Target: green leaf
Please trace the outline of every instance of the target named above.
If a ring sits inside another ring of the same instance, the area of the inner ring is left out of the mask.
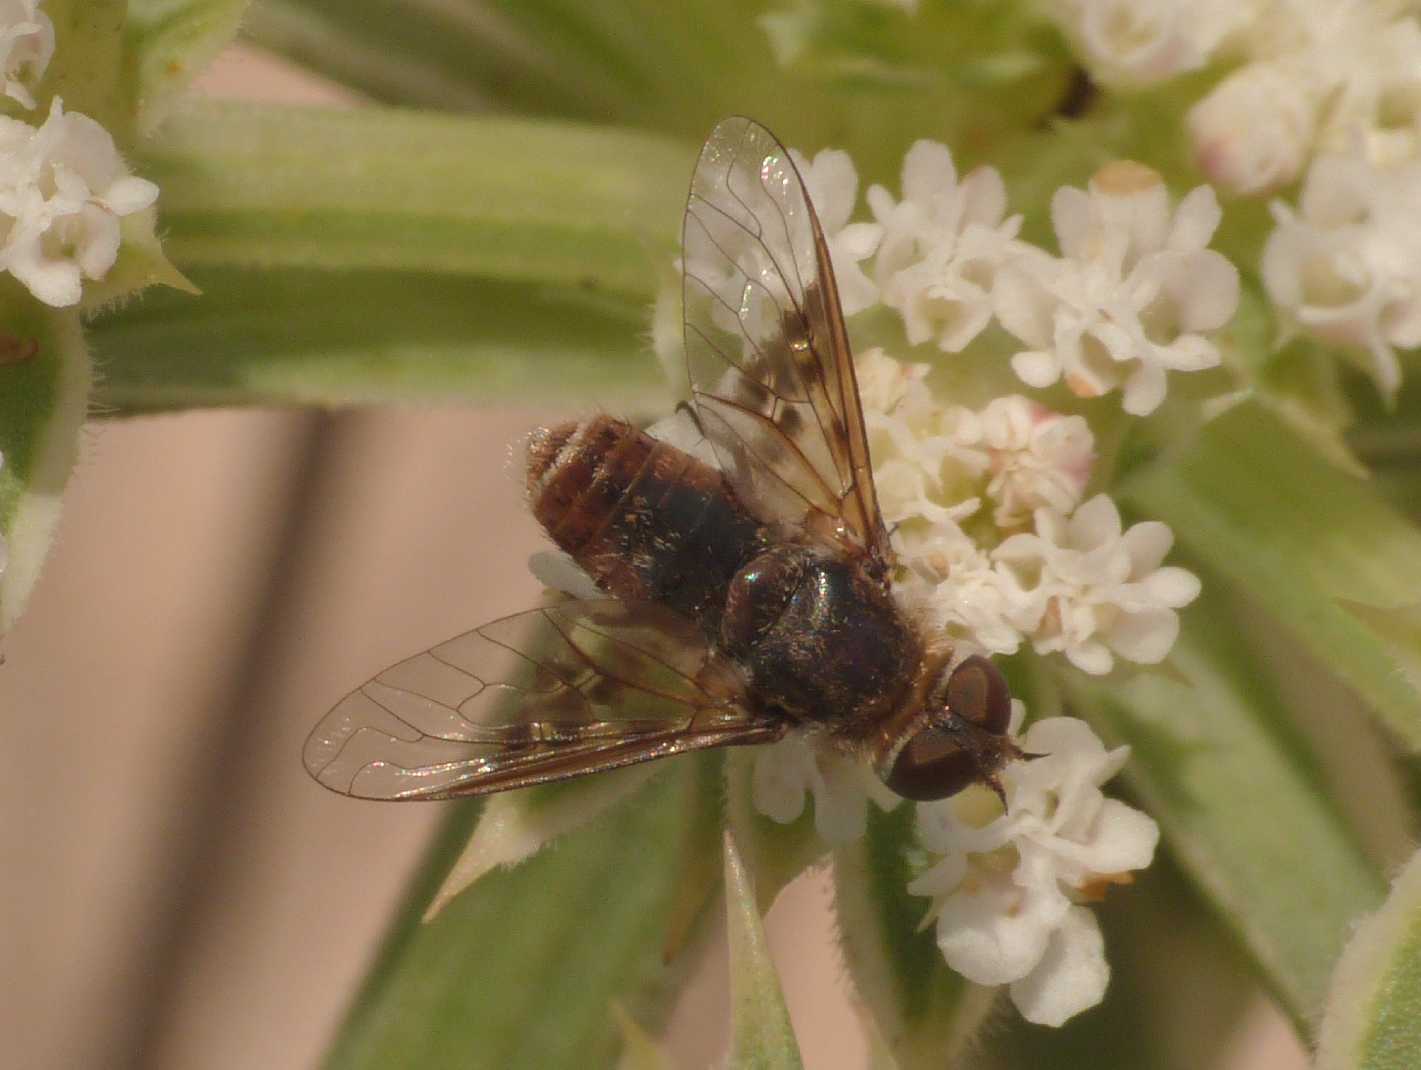
[[[146,137],[161,123],[176,96],[208,62],[235,37],[249,0],[128,0],[128,17],[124,33],[126,84],[139,133]]]
[[[555,839],[579,829],[640,788],[657,772],[655,766],[647,764],[562,783],[497,794],[487,801],[472,836],[425,911],[423,921],[430,921],[457,896],[493,869],[516,865],[533,856]]]
[[[768,106],[782,113],[812,113],[821,95],[817,86],[789,78],[774,64],[769,45],[753,22],[762,5],[755,0],[681,0],[673,20],[655,0],[603,0],[595,5],[557,0],[497,0],[460,6],[425,1],[392,5],[381,0],[268,0],[255,6],[245,31],[254,41],[380,101],[448,110],[489,110],[629,125],[699,139],[715,120],[755,102],[759,117]],[[842,117],[831,113],[823,118],[832,123]]]
[[[1014,4],[928,4],[914,16],[855,1],[845,28],[852,34],[860,23],[892,22],[885,47],[912,49],[915,62],[905,78],[902,60],[870,42],[874,55],[848,57],[843,63],[806,63],[787,68],[777,61],[760,20],[768,6],[761,0],[682,0],[671,19],[657,0],[501,0],[459,5],[421,0],[393,5],[381,0],[266,0],[254,7],[245,30],[256,42],[384,102],[449,109],[493,110],[632,126],[699,141],[726,114],[750,114],[807,153],[829,146],[851,151],[862,180],[897,183],[903,154],[915,139],[931,135],[971,154],[968,164],[987,158],[1004,133],[1018,123],[1035,126],[1054,109],[1068,66],[1059,46],[1042,50]]]
[[[78,457],[82,424],[86,415],[92,376],[91,363],[76,310],[56,310],[39,303],[11,279],[0,280],[0,396],[0,530],[8,549],[8,563],[0,575],[0,631],[8,630],[20,614],[43,566],[59,518],[61,495]]]
[[[1139,674],[1124,682],[1105,683],[1070,669],[1059,673],[1075,713],[1088,719],[1107,740],[1132,745],[1124,776],[1147,810],[1160,823],[1169,851],[1238,938],[1262,977],[1305,1037],[1321,1009],[1330,971],[1356,917],[1373,908],[1382,896],[1383,882],[1323,783],[1317,762],[1292,730],[1273,675],[1289,671],[1285,662],[1253,658],[1233,628],[1237,613],[1206,578],[1204,597],[1188,610],[1170,661],[1193,686],[1158,675]]]
[[[936,944],[931,926],[921,927],[930,902],[906,891],[913,874],[912,856],[916,851],[913,828],[914,808],[906,804],[886,813],[870,806],[866,836],[834,851],[835,909],[843,951],[852,978],[871,1015],[878,1035],[902,1070],[934,1070],[955,1064],[991,1011],[997,990],[975,986],[948,968]]]
[[[1191,447],[1136,474],[1123,489],[1124,497],[1142,513],[1169,522],[1181,544],[1258,601],[1314,655],[1371,704],[1387,727],[1411,750],[1421,749],[1421,690],[1399,668],[1413,658],[1417,639],[1377,625],[1370,615],[1353,611],[1353,605],[1389,611],[1421,606],[1421,530],[1394,510],[1372,485],[1343,473],[1312,450],[1291,428],[1256,403],[1239,405],[1207,426]]]
[[[666,391],[656,360],[644,350],[644,308],[638,303],[572,289],[393,271],[327,272],[291,268],[259,270],[209,268],[192,272],[202,297],[157,290],[94,322],[89,336],[104,372],[96,397],[106,409],[133,412],[198,405],[322,405],[449,400],[497,402],[604,404],[623,411],[662,402]]]
[[[654,292],[654,266],[674,255],[694,149],[653,136],[603,127],[367,109],[339,111],[209,103],[194,106],[168,122],[156,140],[144,147],[139,170],[162,188],[161,211],[168,253],[185,271],[206,266],[313,267],[336,270],[373,269],[460,275],[562,285],[649,300]]]
[[[425,926],[416,921],[468,833],[474,815],[461,811],[437,849],[385,952],[340,1033],[326,1064],[330,1068],[418,1066],[423,1070],[583,1069],[613,1063],[620,1038],[613,1007],[619,1005],[643,1019],[646,993],[664,978],[664,937],[688,852],[714,855],[714,839],[688,842],[685,829],[706,827],[696,815],[706,804],[708,779],[719,773],[694,759],[670,759],[649,783],[589,824],[518,866],[490,871]]]
[[[270,0],[257,6],[245,32],[257,42],[378,99],[437,108],[480,108],[496,102],[511,110],[593,118],[618,113],[636,105],[637,77],[624,58],[611,53],[611,43],[599,49],[596,36],[580,30],[578,23],[595,21],[595,12],[568,10],[564,19],[556,18],[556,4],[534,0],[503,10],[495,3],[460,12],[447,5],[412,3],[395,5],[379,0]]]
[[[1421,1064],[1421,853],[1401,871],[1383,907],[1359,926],[1336,967],[1326,1016],[1322,1021],[1316,1070],[1409,1070]]]
[[[765,937],[754,882],[738,852],[733,834],[727,829],[723,842],[730,964],[730,988],[732,1011],[732,1036],[727,1066],[732,1070],[801,1070],[803,1065]]]

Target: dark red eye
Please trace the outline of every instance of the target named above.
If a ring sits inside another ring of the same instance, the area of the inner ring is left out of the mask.
[[[976,781],[991,778],[1009,756],[1005,746],[1011,711],[1011,696],[1005,679],[993,663],[983,656],[970,656],[953,670],[941,695],[946,707],[937,723],[929,723],[918,729],[896,753],[892,765],[883,778],[888,787],[900,796],[917,801],[930,801],[950,797]]]
[[[994,664],[984,656],[974,655],[964,660],[952,673],[947,685],[946,696],[948,708],[951,713],[995,734],[1004,734],[1008,729],[1011,713],[1011,696],[1006,680]]]
[[[947,731],[934,727],[929,727],[916,732],[899,751],[890,770],[883,779],[887,786],[898,795],[914,801],[931,801],[946,798],[959,792],[975,781],[978,775],[977,767],[971,756]]]

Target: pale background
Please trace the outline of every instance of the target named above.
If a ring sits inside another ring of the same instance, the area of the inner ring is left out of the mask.
[[[347,688],[387,664],[481,621],[531,605],[538,591],[524,564],[539,541],[510,468],[510,444],[551,412],[407,408],[347,413],[213,411],[94,425],[69,493],[59,541],[27,615],[6,641],[0,680],[0,862],[4,875],[0,946],[7,992],[0,1005],[5,1067],[280,1070],[314,1067],[368,961],[437,815],[435,806],[363,805],[315,787],[299,765],[300,744],[312,723]],[[824,882],[811,877],[792,888],[770,915],[772,945],[809,1068],[861,1067],[865,1050],[828,936]],[[203,80],[205,92],[351,104],[349,100],[250,52],[232,52]],[[710,1065],[727,1015],[722,967],[714,961],[677,1015],[672,1040],[684,1066]],[[1259,1006],[1237,1041],[1236,1067],[1293,1068],[1305,1061],[1273,1011]]]

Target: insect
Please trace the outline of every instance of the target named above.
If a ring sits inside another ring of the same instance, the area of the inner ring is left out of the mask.
[[[345,795],[378,799],[442,799],[541,784],[705,748],[772,742],[794,729],[818,732],[829,744],[864,755],[892,791],[914,800],[943,799],[978,781],[1002,793],[998,771],[1021,753],[1008,735],[1011,697],[999,669],[979,654],[955,662],[951,646],[928,635],[895,602],[889,581],[895,559],[876,496],[853,362],[827,244],[800,175],[785,148],[761,125],[739,116],[717,124],[698,157],[684,219],[684,326],[691,410],[717,464],[649,436],[630,423],[602,415],[541,430],[530,440],[527,474],[530,507],[551,538],[607,596],[570,598],[484,625],[392,666],[342,700],[316,727],[305,746],[304,763],[321,784]]]

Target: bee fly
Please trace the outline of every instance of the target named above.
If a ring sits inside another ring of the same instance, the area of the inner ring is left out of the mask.
[[[1008,735],[1010,696],[1001,672],[982,655],[955,660],[950,645],[927,633],[897,605],[889,585],[894,557],[877,501],[852,358],[827,245],[801,177],[786,150],[765,128],[743,117],[717,125],[701,152],[692,180],[683,232],[686,359],[695,421],[714,452],[714,466],[619,419],[600,416],[535,432],[527,454],[530,507],[551,538],[609,597],[565,600],[492,622],[395,665],[346,697],[316,726],[303,752],[308,769],[324,786],[351,796],[381,799],[444,799],[546,783],[704,748],[775,741],[794,729],[810,730],[869,760],[890,789],[911,800],[943,799],[978,781],[1001,793],[998,771],[1021,753]]]

